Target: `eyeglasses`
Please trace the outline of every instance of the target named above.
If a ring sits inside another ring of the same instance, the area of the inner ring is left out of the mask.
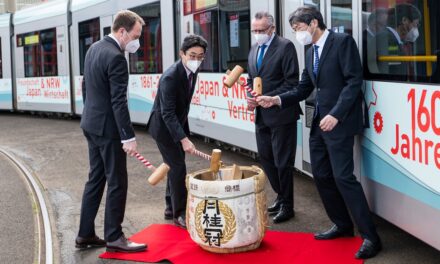
[[[267,32],[272,26],[268,26],[266,29],[262,30],[251,30],[251,33],[256,34],[263,34]]]
[[[203,61],[205,57],[205,54],[198,54],[194,53],[190,53],[186,55],[191,59],[189,60],[194,60]]]
[[[303,31],[308,30],[306,29],[310,26],[305,24],[301,26],[292,26],[292,32],[295,33],[299,31]]]

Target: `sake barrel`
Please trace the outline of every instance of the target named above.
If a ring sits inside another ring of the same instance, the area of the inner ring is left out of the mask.
[[[193,241],[208,251],[218,253],[230,253],[248,251],[258,248],[264,236],[267,224],[267,216],[266,195],[264,189],[266,177],[262,169],[255,166],[238,166],[241,173],[239,180],[231,179],[234,173],[232,167],[220,168],[219,175],[215,175],[208,169],[195,172],[187,175],[186,183],[188,191],[188,198],[186,212],[187,229]]]

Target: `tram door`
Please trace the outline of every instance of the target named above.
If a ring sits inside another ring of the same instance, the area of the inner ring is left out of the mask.
[[[360,1],[354,0],[332,0],[330,1],[326,1],[326,14],[325,18],[327,27],[333,31],[339,33],[345,33],[351,35],[354,39],[358,46],[360,51],[362,47],[361,46],[362,33],[361,28],[362,24],[361,9],[361,5]],[[360,162],[361,158],[360,153],[361,153],[360,140],[358,136],[355,140],[354,151],[354,173],[360,180],[361,170]],[[364,87],[361,89],[364,90]]]

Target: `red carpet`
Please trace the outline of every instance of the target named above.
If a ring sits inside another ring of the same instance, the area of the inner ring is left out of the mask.
[[[252,264],[265,263],[273,264],[286,263],[311,264],[319,263],[326,264],[342,264],[355,263],[359,264],[364,262],[354,259],[354,255],[360,246],[362,242],[360,238],[344,238],[328,241],[318,241],[313,239],[313,234],[305,233],[295,233],[272,231],[267,231],[264,239],[259,249],[250,252],[231,254],[216,254],[205,251],[192,241],[187,231],[173,225],[163,224],[153,224],[130,238],[133,242],[147,243],[149,249],[145,252],[128,254],[120,253],[112,253],[106,252],[100,255],[100,258],[138,261],[139,262],[158,262],[164,260],[168,260],[173,263],[204,264],[233,264],[237,263],[241,264],[248,263]]]

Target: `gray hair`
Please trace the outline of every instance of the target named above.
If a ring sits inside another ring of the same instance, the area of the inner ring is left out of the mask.
[[[254,17],[255,20],[260,20],[264,18],[267,18],[269,26],[275,26],[275,23],[273,15],[272,15],[268,12],[264,11],[260,11],[256,13]]]

